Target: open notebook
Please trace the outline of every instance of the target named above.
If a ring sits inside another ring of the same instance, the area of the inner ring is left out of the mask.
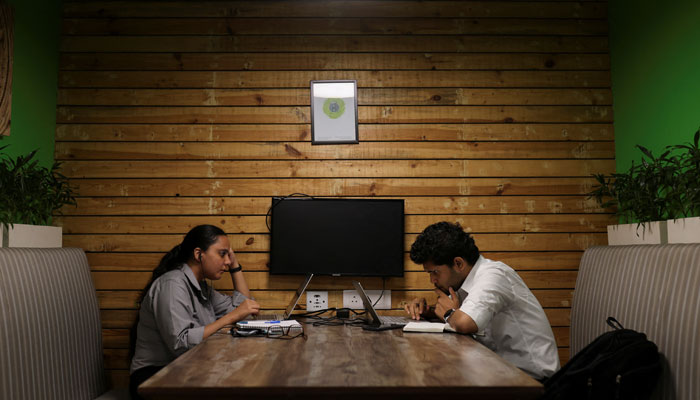
[[[452,332],[456,332],[454,328],[450,325],[446,323],[435,322],[421,321],[412,321],[403,327],[403,331],[408,332],[424,332],[433,333]]]

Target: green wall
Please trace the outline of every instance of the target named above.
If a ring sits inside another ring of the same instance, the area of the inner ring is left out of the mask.
[[[638,144],[651,149],[658,155],[665,146],[691,141],[700,124],[700,0],[676,0],[659,3],[651,0],[609,0],[610,43],[617,172],[626,171],[634,160],[638,161],[642,154],[634,146]]]
[[[14,156],[26,154],[35,149],[39,149],[37,156],[43,166],[50,166],[54,159],[54,143],[56,120],[57,87],[62,4],[61,0],[5,0],[14,7],[14,47],[11,126],[10,136],[0,138],[0,146],[10,145],[1,152]]]

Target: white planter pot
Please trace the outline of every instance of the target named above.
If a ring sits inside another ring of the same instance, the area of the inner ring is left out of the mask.
[[[0,247],[22,247],[49,248],[62,247],[62,227],[19,224],[15,224],[12,226],[3,226],[0,230],[2,233],[0,236]]]
[[[611,225],[607,226],[608,236],[608,245],[625,245],[648,244],[664,244],[668,243],[667,228],[667,221],[656,221],[640,224],[635,223],[631,224]]]
[[[673,220],[667,220],[668,238],[668,243],[700,243],[700,217],[693,217],[691,218],[684,218]]]

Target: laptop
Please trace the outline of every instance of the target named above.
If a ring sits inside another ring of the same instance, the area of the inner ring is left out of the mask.
[[[351,281],[361,299],[365,309],[369,317],[368,324],[362,328],[368,330],[380,330],[401,328],[412,321],[408,317],[388,316],[379,316],[373,306],[371,301],[364,290],[359,281]]]
[[[258,315],[255,319],[260,320],[287,320],[290,318],[302,295],[305,291],[313,276],[313,274],[308,274],[298,288],[295,293],[295,294],[288,305],[283,315],[275,314],[262,314]]]

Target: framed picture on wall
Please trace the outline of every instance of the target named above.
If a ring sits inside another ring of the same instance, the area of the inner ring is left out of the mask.
[[[358,143],[357,90],[357,80],[335,80],[333,81],[311,81],[310,85],[311,99],[311,118],[312,144],[327,144]]]

